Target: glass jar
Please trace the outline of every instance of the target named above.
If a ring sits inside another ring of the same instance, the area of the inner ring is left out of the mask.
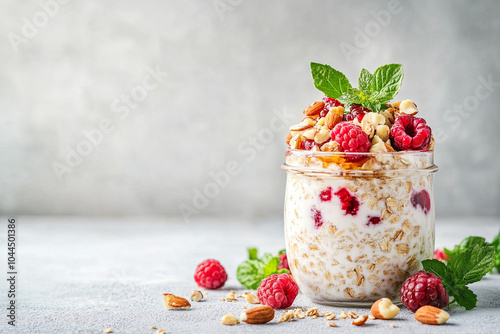
[[[435,217],[432,176],[438,169],[433,160],[433,151],[415,151],[372,153],[319,152],[289,149],[286,154],[286,162],[282,167],[287,173],[284,216],[287,257],[291,271],[301,291],[315,302],[326,305],[359,307],[368,306],[380,298],[387,297],[396,303],[400,303],[400,289],[404,280],[421,268],[421,260],[432,258],[434,250]]]

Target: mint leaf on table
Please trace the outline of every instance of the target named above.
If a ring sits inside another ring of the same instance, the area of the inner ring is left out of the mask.
[[[487,245],[485,238],[476,236],[472,236],[465,238],[460,244],[453,246],[455,247],[451,250],[444,248],[444,250],[445,254],[451,256],[460,252],[466,249],[475,245],[483,246]]]
[[[495,248],[495,264],[494,268],[500,273],[500,231],[495,237],[490,245]]]
[[[336,70],[329,66],[311,62],[311,72],[314,82],[315,87],[322,92],[327,96],[334,99],[338,99],[341,95],[347,92],[352,87],[347,78],[344,74]]]
[[[272,274],[290,273],[287,269],[277,269],[280,262],[278,257],[266,252],[260,259],[257,256],[257,249],[255,248],[248,249],[249,259],[240,264],[237,269],[237,279],[246,289],[257,289],[259,286],[262,280]]]
[[[476,243],[471,246],[451,256],[448,260],[447,265],[442,262],[435,259],[421,261],[425,270],[434,274],[442,278],[443,284],[448,293],[453,299],[450,304],[455,302],[469,310],[475,307],[477,302],[477,297],[466,285],[479,281],[491,270],[495,263],[495,251],[492,246]]]

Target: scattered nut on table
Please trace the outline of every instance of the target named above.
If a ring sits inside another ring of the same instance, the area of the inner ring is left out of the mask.
[[[193,291],[190,296],[191,300],[196,302],[200,302],[203,298],[203,294],[198,290],[193,290]]]

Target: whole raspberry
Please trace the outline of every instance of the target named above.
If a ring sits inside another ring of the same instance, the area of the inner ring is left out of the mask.
[[[401,300],[405,307],[409,309],[410,311],[415,312],[422,306],[428,305],[440,308],[446,307],[449,301],[449,297],[442,283],[442,279],[440,277],[436,277],[434,274],[423,271],[419,271],[405,281],[401,288]]]
[[[371,146],[371,143],[366,133],[359,126],[347,121],[342,121],[333,128],[331,132],[331,138],[339,144],[339,150],[342,152],[368,152]],[[355,156],[350,160],[358,160],[362,158],[362,156]]]
[[[290,270],[288,262],[286,253],[284,253],[279,255],[279,259],[280,263],[277,268],[278,270],[281,269],[285,269]]]
[[[258,297],[262,304],[278,309],[286,308],[291,306],[297,295],[299,290],[298,286],[293,279],[291,275],[287,274],[273,274],[262,280],[257,292]]]
[[[194,278],[197,284],[201,287],[208,289],[217,289],[223,286],[227,279],[227,274],[224,268],[219,261],[212,259],[207,259],[198,265],[195,272]]]
[[[427,149],[431,139],[431,128],[426,125],[426,121],[422,118],[418,118],[410,115],[400,115],[395,121],[390,131],[390,137],[392,146],[398,151],[407,150],[418,150]]]

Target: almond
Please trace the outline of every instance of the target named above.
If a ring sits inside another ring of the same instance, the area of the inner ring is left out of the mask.
[[[286,138],[286,142],[288,146],[292,137],[292,134],[290,133],[289,132]]]
[[[303,111],[304,115],[309,116],[311,116],[318,115],[324,107],[324,102],[317,101],[315,102],[314,102]]]
[[[400,310],[398,306],[394,305],[390,299],[386,298],[381,298],[374,303],[371,308],[371,313],[375,318],[380,319],[386,320],[394,318],[399,312]]]
[[[440,325],[444,323],[448,320],[450,315],[445,311],[436,307],[431,306],[427,305],[428,306],[423,306],[418,309],[415,314],[415,319],[422,323],[432,325]]]
[[[266,323],[272,320],[275,316],[275,312],[273,308],[268,306],[259,306],[249,309],[244,312],[242,312],[240,316],[241,320],[249,324],[261,324]]]
[[[338,114],[330,111],[325,117],[325,122],[329,129],[333,129],[335,126],[336,125],[341,122],[343,118]]]
[[[362,315],[364,316],[360,316],[353,320],[352,324],[358,326],[362,326],[368,319],[368,315]]]
[[[163,293],[164,304],[167,309],[172,310],[185,309],[189,309],[192,305],[184,298],[173,295],[174,294],[165,293],[164,295]]]
[[[291,131],[301,131],[309,128],[315,125],[316,124],[316,120],[315,119],[310,117],[307,117],[303,119],[301,123],[298,124],[291,127],[290,128]]]

